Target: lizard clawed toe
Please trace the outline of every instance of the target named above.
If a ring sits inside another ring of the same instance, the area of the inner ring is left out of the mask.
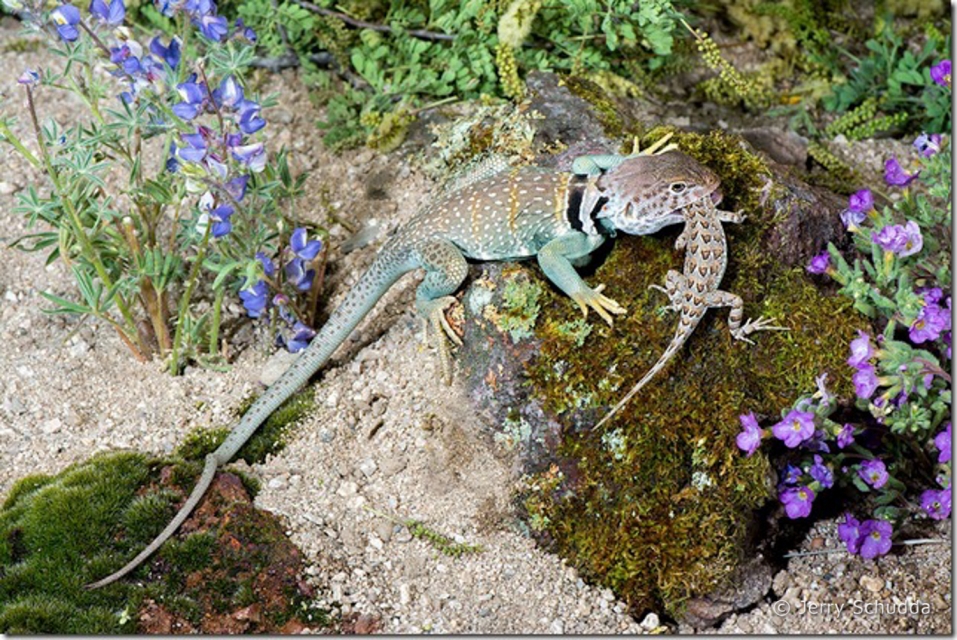
[[[572,296],[582,311],[584,317],[587,317],[589,307],[595,311],[609,326],[613,326],[613,318],[611,314],[621,315],[628,311],[614,300],[601,294],[605,287],[603,283],[593,289],[589,289]]]
[[[426,317],[426,335],[431,334],[431,341],[438,352],[443,377],[447,384],[451,384],[452,376],[451,355],[449,341],[460,347],[464,344],[449,322],[445,315],[446,310],[458,300],[453,296],[445,296],[420,304],[420,312]]]
[[[755,320],[749,318],[743,325],[735,329],[731,332],[734,339],[746,342],[753,345],[755,343],[746,337],[754,332],[767,330],[780,331],[789,331],[790,327],[783,327],[770,324],[775,320],[772,318],[764,318],[763,316]]]

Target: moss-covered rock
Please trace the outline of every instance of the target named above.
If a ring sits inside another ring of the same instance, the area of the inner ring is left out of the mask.
[[[649,286],[662,283],[667,269],[681,269],[684,253],[673,249],[679,226],[648,237],[620,237],[586,279],[629,309],[611,328],[592,315],[583,321],[578,307],[554,288],[535,266],[479,265],[479,275],[463,298],[466,345],[458,357],[469,393],[482,413],[496,417],[496,439],[519,448],[527,475],[527,491],[519,498],[532,530],[593,581],[609,586],[637,610],[660,607],[680,618],[688,600],[728,588],[745,559],[753,555],[755,534],[761,530],[760,510],[771,495],[774,482],[764,455],[744,456],[735,444],[741,414],[752,411],[760,417],[777,416],[801,391],[813,389],[817,375],[843,367],[847,343],[862,324],[843,299],[820,291],[801,266],[832,231],[829,219],[837,213],[797,179],[775,173],[738,138],[718,133],[675,135],[679,147],[720,174],[725,209],[746,211],[746,222],[728,226],[729,266],[721,287],[744,298],[746,317],[773,316],[792,330],[756,334],[754,347],[730,338],[726,308],[710,311],[677,357],[604,430],[592,431],[591,426],[654,364],[675,333],[675,316],[662,311],[668,300]],[[504,318],[533,319],[530,336],[517,338]],[[645,147],[664,133],[653,129],[642,141]],[[536,296],[505,296],[505,292],[540,290]],[[848,397],[852,390],[840,386],[832,391]]]
[[[302,566],[300,554],[286,538],[282,524],[270,514],[253,508],[250,496],[237,476],[221,473],[202,502],[177,535],[129,577],[98,590],[86,590],[82,586],[117,569],[145,545],[167,524],[199,473],[198,464],[152,458],[137,453],[99,454],[54,476],[31,476],[17,482],[0,511],[0,633],[86,634],[206,632],[210,633],[279,632],[326,625],[324,612],[309,607],[310,591],[299,579]]]

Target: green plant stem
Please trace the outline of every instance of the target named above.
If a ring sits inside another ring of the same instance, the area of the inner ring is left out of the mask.
[[[213,307],[213,314],[209,332],[209,337],[208,354],[215,355],[218,350],[219,332],[221,320],[221,315],[222,307],[226,290],[226,286],[221,286],[216,292]]]
[[[112,290],[114,286],[109,274],[87,235],[74,204],[64,192],[57,172],[50,159],[39,124],[31,88],[26,86],[28,105],[36,136],[46,170],[53,184],[54,189],[69,217],[74,234],[78,241],[83,255],[93,266],[107,290]],[[130,346],[138,360],[147,361],[144,354],[148,351],[142,341],[136,328],[136,323],[122,294],[117,292],[114,299],[118,309],[126,322],[126,329],[120,333],[126,344]],[[135,336],[135,343],[131,338]]]
[[[188,311],[192,293],[198,280],[209,242],[211,223],[208,223],[198,252],[187,281],[187,287],[180,301],[177,317],[177,322],[174,337],[170,363],[170,373],[178,376],[179,368],[179,361],[185,323],[185,318]]]
[[[12,132],[9,128],[6,122],[0,121],[0,138],[12,145],[15,149],[37,169],[42,169],[43,165],[41,161],[28,149],[21,142]]]

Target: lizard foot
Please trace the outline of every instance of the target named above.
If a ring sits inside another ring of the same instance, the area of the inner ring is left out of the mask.
[[[659,290],[669,297],[670,303],[661,308],[665,311],[678,311],[679,308],[674,299],[676,293],[660,285],[653,284],[648,286],[651,289]]]
[[[593,309],[609,326],[613,326],[613,319],[611,314],[620,315],[626,313],[626,309],[621,306],[614,300],[601,294],[606,285],[602,284],[593,289],[589,288],[575,295],[572,295],[573,300],[578,304],[584,316],[587,317],[589,307]]]
[[[454,296],[445,296],[419,304],[419,311],[426,319],[426,325],[427,333],[432,333],[432,341],[439,354],[443,377],[447,384],[451,384],[452,376],[451,356],[449,344],[450,341],[457,346],[463,346],[462,340],[450,325],[445,315],[446,309],[457,301]]]
[[[774,320],[770,318],[759,317],[757,320],[748,319],[743,325],[730,331],[734,339],[743,341],[753,345],[755,343],[746,336],[757,331],[766,330],[770,330],[789,331],[790,329],[786,327],[771,325]]]

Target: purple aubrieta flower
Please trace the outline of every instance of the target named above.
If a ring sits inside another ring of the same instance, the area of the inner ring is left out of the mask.
[[[913,174],[907,174],[901,166],[895,156],[885,161],[884,169],[884,174],[885,182],[891,186],[898,186],[903,187],[909,184],[919,176],[919,171]]]
[[[813,479],[820,483],[823,488],[831,488],[834,483],[834,478],[832,470],[823,463],[823,458],[819,455],[814,455],[814,463],[810,468],[808,472]]]
[[[857,212],[850,209],[846,209],[840,214],[840,218],[847,231],[854,232],[865,219],[867,214],[861,212]]]
[[[950,59],[945,59],[930,68],[930,76],[935,83],[941,86],[950,88],[951,84],[951,79],[952,65]]]
[[[792,486],[798,484],[803,474],[801,468],[788,462],[781,473],[781,484],[787,486]]]
[[[252,287],[248,289],[243,289],[238,293],[249,316],[255,318],[260,316],[265,309],[267,305],[269,291],[268,287],[264,281],[260,280]]]
[[[883,487],[887,483],[889,476],[885,464],[880,460],[868,460],[861,463],[858,473],[865,483],[876,489]]]
[[[952,508],[952,495],[950,489],[937,490],[931,489],[924,491],[921,495],[921,507],[931,519],[938,520],[946,519],[950,515]]]
[[[80,12],[76,7],[70,4],[62,4],[51,12],[50,16],[54,23],[61,39],[68,42],[73,42],[78,38],[79,34],[76,26],[80,21]]]
[[[119,26],[124,20],[126,11],[123,0],[92,0],[89,9],[90,14],[97,18],[101,22],[105,23],[111,26]]]
[[[926,304],[922,308],[918,316],[909,328],[909,337],[911,341],[917,344],[938,339],[942,332],[947,331],[950,327],[951,318],[949,313],[935,304]]]
[[[919,225],[914,221],[909,221],[904,225],[887,225],[878,232],[872,234],[872,241],[886,251],[890,251],[902,257],[910,256],[920,251],[923,245],[923,240]]]
[[[931,157],[940,151],[942,138],[940,134],[929,134],[923,133],[915,139],[913,145],[923,157]]]
[[[877,389],[879,381],[872,365],[867,364],[858,367],[857,372],[850,378],[854,385],[854,393],[863,400],[869,399]]]
[[[891,548],[891,539],[893,532],[892,526],[889,522],[882,520],[867,520],[860,526],[859,551],[861,557],[868,559],[872,559],[878,556],[885,555]]]
[[[816,274],[824,274],[830,266],[830,255],[826,250],[812,258],[806,269],[809,273]]]
[[[748,413],[740,415],[739,418],[743,431],[736,436],[736,445],[749,457],[758,449],[761,443],[763,433],[752,411]]]
[[[810,513],[815,494],[809,487],[792,487],[785,490],[779,494],[779,500],[783,505],[788,518],[795,519],[807,517]]]
[[[858,337],[850,342],[850,346],[851,354],[846,363],[852,367],[859,368],[867,363],[874,355],[874,350],[871,344],[869,335],[863,331],[858,330]]]
[[[874,207],[874,199],[872,193],[869,189],[863,189],[852,194],[849,198],[848,210],[860,214],[865,214]]]
[[[938,462],[942,464],[951,461],[952,447],[952,437],[951,422],[946,422],[946,428],[935,436],[934,441],[935,447],[939,450]]]
[[[860,537],[860,522],[849,513],[845,513],[845,522],[838,525],[838,536],[844,543],[849,553],[855,554],[859,551]]]
[[[40,79],[40,76],[38,72],[31,69],[27,69],[18,77],[17,82],[22,85],[31,86],[38,84]]]
[[[836,442],[839,449],[842,449],[854,442],[854,427],[850,424],[845,424],[837,436]]]
[[[783,441],[788,448],[795,448],[804,441],[812,437],[814,433],[814,414],[810,412],[806,412],[793,409],[778,423],[772,427],[772,432],[775,437]]]

